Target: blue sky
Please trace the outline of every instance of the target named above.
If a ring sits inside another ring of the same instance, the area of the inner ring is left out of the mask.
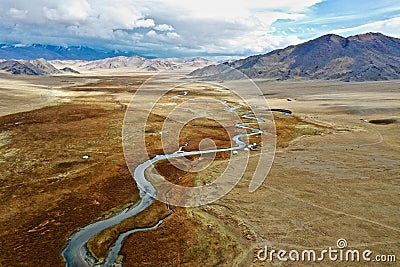
[[[368,32],[379,32],[400,38],[400,4],[398,0],[383,0],[379,1],[365,0],[302,0],[259,1],[253,0],[240,1],[224,0],[204,0],[200,1],[178,0],[67,0],[60,1],[48,0],[2,0],[0,6],[0,42],[26,44],[37,43],[59,45],[83,45],[96,48],[113,49],[132,51],[143,55],[163,57],[186,57],[203,56],[223,59],[231,57],[240,57],[268,52],[274,49],[300,43],[327,33],[334,33],[345,36]]]
[[[300,20],[277,20],[272,26],[276,28],[275,34],[294,34],[298,37],[303,40],[314,38],[319,35],[332,32],[340,34],[344,36],[361,33],[368,31],[388,31],[385,33],[398,37],[400,32],[390,28],[371,26],[368,30],[368,27],[351,31],[346,31],[352,28],[392,19],[400,17],[400,2],[389,0],[374,1],[366,0],[333,0],[321,2],[310,7],[306,13],[306,17]],[[400,24],[395,25],[400,26]]]

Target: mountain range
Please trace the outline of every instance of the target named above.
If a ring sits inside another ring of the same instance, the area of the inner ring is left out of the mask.
[[[59,74],[64,72],[68,72],[78,74],[78,72],[68,67],[64,67],[63,69],[58,69],[43,59],[36,59],[34,60],[27,60],[29,61],[19,60],[20,61],[12,60],[4,61],[0,62],[0,70],[3,70],[12,74],[21,75],[50,75]]]
[[[11,60],[33,60],[38,58],[42,58],[48,60],[94,60],[107,58],[119,56],[131,56],[135,53],[116,51],[118,50],[108,51],[98,50],[84,46],[60,46],[37,44],[26,45],[18,44],[15,45],[11,44],[0,44],[0,59]]]
[[[58,66],[67,65],[73,68],[84,71],[102,70],[109,69],[119,69],[123,68],[131,70],[142,71],[146,71],[155,72],[165,70],[177,70],[185,68],[191,68],[192,70],[210,65],[216,63],[199,57],[191,59],[175,58],[166,58],[148,59],[143,57],[137,56],[125,57],[127,56],[120,56],[118,57],[108,58],[99,60],[89,61],[50,61],[50,63]]]
[[[86,47],[61,47],[41,45],[21,46],[3,46],[0,50],[0,58],[6,58],[4,52],[11,58],[36,58],[33,60],[0,60],[0,69],[14,74],[37,75],[49,75],[67,72],[73,73],[122,69],[123,70],[145,72],[156,72],[166,70],[183,70],[188,72],[192,71],[188,76],[211,80],[230,80],[243,78],[243,73],[252,79],[281,80],[300,79],[305,80],[314,79],[352,81],[372,81],[396,79],[400,79],[400,39],[383,35],[379,33],[367,33],[346,38],[332,34],[325,35],[310,41],[297,45],[275,50],[266,54],[251,56],[247,58],[218,64],[203,58],[184,59],[180,58],[167,58],[149,59],[135,55],[131,56],[115,56],[94,60],[96,58],[108,55]],[[46,54],[45,59],[35,59]],[[46,59],[56,59],[48,61]],[[119,53],[115,51],[110,53]]]
[[[149,72],[157,72],[166,70],[170,71],[181,70],[188,72],[198,68],[202,68],[211,64],[215,64],[214,62],[201,58],[186,59],[176,58],[154,59],[148,59],[137,56],[128,57],[120,56],[118,57],[109,58],[91,61],[75,60],[60,60],[48,61],[44,59],[26,60],[0,60],[0,69],[13,74],[22,75],[53,75],[67,72],[77,74],[81,72],[88,72],[110,70],[116,70],[120,69],[126,71]]]
[[[368,81],[400,79],[400,39],[392,37],[386,36],[380,33],[367,33],[346,38],[332,34],[325,35],[313,40],[297,45],[273,51],[266,54],[253,56],[239,60],[206,67],[196,70],[189,74],[191,77],[200,77],[212,80],[229,80],[243,78],[241,74],[233,69],[238,70],[251,78],[258,78],[272,80],[307,79],[316,79],[350,81]]]

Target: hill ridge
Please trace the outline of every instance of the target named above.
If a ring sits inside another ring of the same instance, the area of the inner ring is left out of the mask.
[[[275,50],[265,54],[251,56],[247,58],[227,63],[207,67],[193,71],[189,76],[201,77],[213,80],[224,80],[240,78],[231,68],[239,70],[251,78],[258,78],[274,80],[305,79],[316,79],[350,81],[368,81],[400,79],[400,39],[384,35],[380,33],[367,33],[348,37],[344,37],[334,34],[327,34],[301,44],[289,46],[285,48]]]

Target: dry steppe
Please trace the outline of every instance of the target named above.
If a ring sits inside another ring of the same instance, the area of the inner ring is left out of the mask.
[[[120,253],[124,266],[273,266],[311,266],[310,263],[278,263],[262,262],[256,259],[257,251],[267,245],[274,249],[322,249],[335,246],[338,238],[346,238],[350,248],[369,249],[376,254],[394,254],[400,257],[400,140],[400,81],[356,83],[333,82],[270,82],[256,80],[272,109],[286,109],[292,111],[292,115],[275,117],[277,132],[277,150],[271,170],[262,186],[253,193],[248,193],[248,185],[259,158],[259,152],[250,152],[250,163],[242,180],[228,195],[209,205],[197,208],[172,207],[174,213],[156,230],[135,233],[126,239]],[[135,73],[116,73],[112,75],[100,74],[87,76],[23,77],[0,74],[0,214],[0,266],[65,266],[61,253],[68,243],[68,238],[78,229],[121,210],[138,199],[138,190],[125,162],[122,146],[122,127],[127,105],[132,95],[151,74]],[[91,240],[88,246],[98,258],[104,257],[105,252],[120,233],[135,227],[150,226],[169,213],[165,203],[156,202],[142,213],[114,227],[104,231]],[[197,173],[182,172],[165,161],[155,166],[158,172],[172,182],[187,186],[192,186],[210,182],[226,168],[230,155],[222,154],[207,169]],[[189,149],[195,149],[203,138],[215,139],[218,146],[226,146],[230,141],[224,129],[208,120],[198,120],[184,129],[180,137],[182,143],[191,138]],[[163,151],[157,135],[167,114],[163,106],[182,101],[168,96],[160,101],[161,108],[155,109],[149,118],[145,136],[150,140],[147,147],[150,157]],[[205,88],[191,88],[190,97],[208,97],[227,99],[233,104],[236,100],[226,92],[205,84]],[[160,88],[181,77],[181,74],[164,74],[159,77]],[[324,266],[365,266],[365,263],[325,262]],[[222,83],[225,87],[246,85],[242,80]],[[139,165],[145,155],[139,155],[136,160]],[[136,107],[139,117],[141,113],[140,107]]]

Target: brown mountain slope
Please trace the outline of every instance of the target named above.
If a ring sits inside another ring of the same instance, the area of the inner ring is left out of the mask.
[[[400,78],[400,39],[391,37],[378,33],[369,33],[345,38],[337,35],[329,34],[296,46],[290,46],[284,49],[276,50],[266,54],[253,56],[240,60],[207,67],[196,70],[189,76],[206,77],[209,79],[236,79],[241,78],[238,72],[232,70],[231,68],[237,69],[251,78],[261,78],[274,80],[301,79],[326,79],[324,80],[336,79],[344,81],[368,81],[398,79]]]
[[[12,60],[0,62],[0,69],[13,74],[28,75],[47,75],[56,74],[60,73],[60,70],[56,69],[54,66],[43,59],[32,60],[26,61],[22,60],[18,61]]]

